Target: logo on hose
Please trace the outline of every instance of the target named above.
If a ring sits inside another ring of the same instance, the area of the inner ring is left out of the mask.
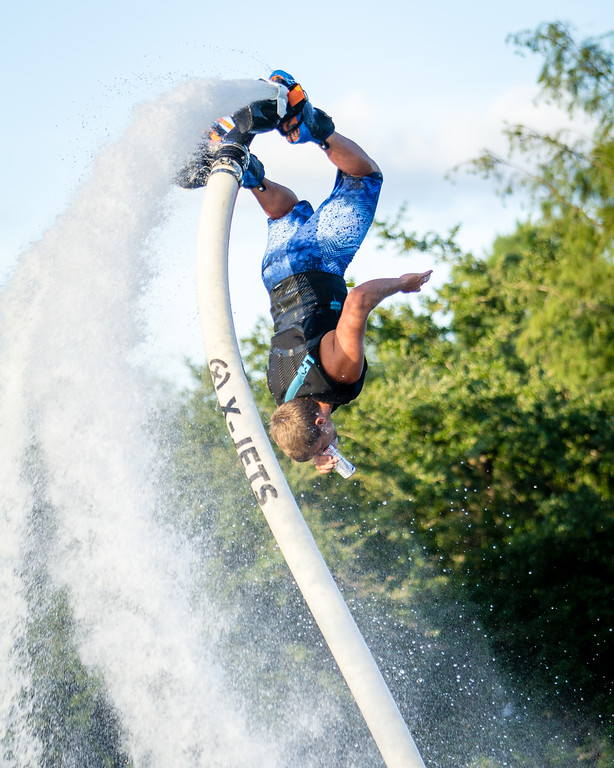
[[[254,444],[251,436],[235,441],[234,434],[240,420],[241,410],[236,404],[236,396],[230,396],[225,405],[218,394],[218,398],[226,423],[239,457],[243,464],[246,475],[258,502],[262,506],[266,503],[269,497],[277,498],[278,494],[277,489],[269,482],[270,478]],[[231,377],[227,363],[220,359],[213,359],[209,364],[214,387],[218,393],[228,382]]]
[[[227,369],[228,367],[226,363],[219,359],[214,359],[209,364],[210,371],[215,389],[219,390],[227,383],[230,378],[230,374]]]

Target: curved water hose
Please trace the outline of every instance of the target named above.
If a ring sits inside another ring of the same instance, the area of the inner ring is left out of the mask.
[[[200,318],[209,368],[224,418],[249,482],[282,553],[358,705],[388,768],[424,768],[424,764],[402,717],[372,656],[312,537],[282,472],[261,421],[244,371],[232,319],[228,287],[228,246],[231,222],[242,169],[231,161],[221,161],[215,166],[206,187],[198,233],[196,277]]]

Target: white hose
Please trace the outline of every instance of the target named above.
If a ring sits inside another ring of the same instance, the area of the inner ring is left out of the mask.
[[[358,705],[388,768],[424,768],[424,764],[404,721],[368,648],[312,537],[282,472],[261,421],[244,371],[232,319],[228,285],[228,246],[231,222],[239,184],[233,172],[213,170],[206,188],[198,231],[196,279],[200,317],[208,363],[216,392],[226,423],[249,482],[282,553]]]

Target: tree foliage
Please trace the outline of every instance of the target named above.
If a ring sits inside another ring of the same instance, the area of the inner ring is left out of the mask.
[[[397,616],[412,620],[408,606],[425,607],[441,600],[442,590],[474,605],[498,657],[569,714],[576,712],[600,724],[612,717],[614,595],[614,303],[613,226],[614,143],[612,135],[614,80],[609,36],[577,45],[563,24],[550,24],[512,38],[517,44],[543,55],[542,96],[592,120],[591,136],[573,136],[568,132],[544,134],[522,125],[507,128],[511,152],[504,158],[487,152],[472,164],[473,171],[500,180],[502,195],[525,190],[534,202],[533,214],[512,233],[498,238],[485,260],[459,252],[454,234],[421,236],[402,230],[401,219],[377,225],[381,239],[395,243],[401,252],[430,251],[451,265],[450,279],[418,315],[405,306],[375,312],[369,328],[370,377],[360,399],[338,413],[337,424],[343,447],[360,469],[351,485],[334,477],[314,480],[312,467],[283,464],[330,564],[345,581],[393,600]],[[613,757],[606,741],[587,741],[584,750],[546,764],[607,766]],[[266,344],[261,329],[250,341],[249,367],[254,371],[264,369]],[[262,388],[258,392],[263,414],[272,408]],[[432,317],[445,317],[445,324],[437,326]]]
[[[510,151],[506,158],[487,151],[471,165],[473,172],[497,179],[503,195],[526,190],[536,204],[537,219],[520,227],[516,233],[495,243],[490,263],[491,293],[499,290],[502,280],[516,289],[517,295],[509,298],[515,311],[523,313],[517,324],[517,349],[524,361],[540,367],[561,386],[577,392],[587,389],[602,391],[611,390],[614,367],[614,315],[612,303],[614,222],[614,73],[612,52],[605,45],[612,46],[612,34],[576,44],[567,28],[559,23],[542,25],[536,32],[524,32],[511,38],[518,45],[545,57],[539,78],[542,99],[566,108],[573,118],[584,116],[591,135],[580,135],[570,128],[547,134],[521,124],[507,127]]]

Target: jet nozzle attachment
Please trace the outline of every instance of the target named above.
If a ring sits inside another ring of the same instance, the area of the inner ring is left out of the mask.
[[[219,148],[216,149],[216,157],[212,165],[211,174],[218,172],[224,172],[229,173],[234,176],[239,185],[248,166],[250,157],[248,148],[244,145],[232,142],[221,142]]]

